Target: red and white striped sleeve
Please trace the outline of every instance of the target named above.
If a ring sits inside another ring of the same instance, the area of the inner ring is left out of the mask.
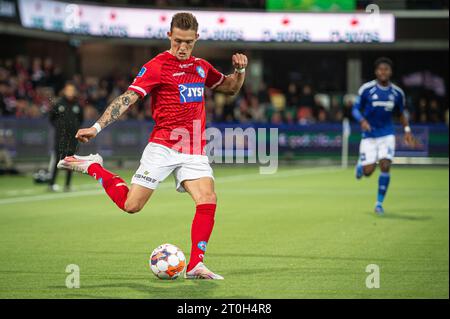
[[[208,67],[207,76],[205,81],[205,85],[210,88],[213,89],[222,84],[225,79],[225,75],[220,72],[209,63],[205,61],[207,63]]]
[[[128,88],[128,89],[133,91],[137,93],[142,97],[144,97],[151,92],[154,88],[160,84],[161,74],[161,65],[154,58],[148,62],[143,66],[136,77],[132,83]]]

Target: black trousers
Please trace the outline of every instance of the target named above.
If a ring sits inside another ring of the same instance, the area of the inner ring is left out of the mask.
[[[55,148],[52,153],[49,166],[49,170],[51,174],[51,177],[49,181],[49,185],[54,185],[57,177],[58,173],[57,165],[60,159],[62,159],[67,156],[71,156],[75,154],[78,142],[73,138],[59,139],[55,140]],[[70,185],[72,177],[72,171],[68,170],[67,169],[66,174],[65,187],[71,186]],[[75,134],[73,132],[73,137]]]
[[[49,185],[54,185],[58,174],[57,163],[58,165],[59,160],[63,158],[64,156],[55,150],[54,150],[51,155],[49,170],[51,174],[51,177],[49,181]],[[66,171],[66,176],[65,185],[66,187],[70,186],[73,172],[69,170]]]

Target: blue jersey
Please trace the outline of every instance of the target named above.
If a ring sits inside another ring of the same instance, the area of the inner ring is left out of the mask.
[[[394,127],[392,119],[392,113],[395,111],[402,113],[405,107],[405,95],[402,89],[392,83],[386,87],[381,86],[376,80],[363,84],[358,92],[358,96],[353,107],[352,114],[356,120],[361,121],[363,118],[367,120],[371,127],[371,131],[362,133],[362,138],[372,138],[381,137],[394,134]]]

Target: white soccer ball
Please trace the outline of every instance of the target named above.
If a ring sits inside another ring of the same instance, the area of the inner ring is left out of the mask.
[[[154,249],[150,257],[149,262],[150,268],[157,278],[161,279],[175,279],[185,270],[186,266],[186,259],[184,253],[178,247],[171,244],[164,244]]]

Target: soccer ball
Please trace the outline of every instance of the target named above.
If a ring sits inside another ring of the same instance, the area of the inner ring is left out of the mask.
[[[186,266],[186,261],[184,253],[177,247],[173,245],[169,244],[164,244],[154,249],[150,257],[149,264],[152,271],[158,279],[175,279],[185,270]]]

